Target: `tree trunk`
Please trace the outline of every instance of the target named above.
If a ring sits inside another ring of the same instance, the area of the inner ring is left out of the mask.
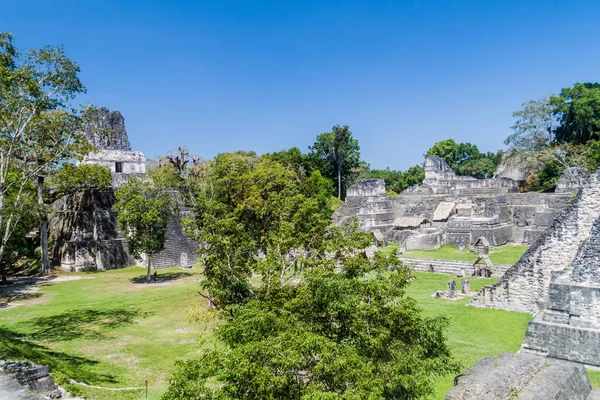
[[[42,272],[45,276],[51,273],[50,269],[48,253],[48,242],[47,221],[47,217],[46,213],[44,209],[43,190],[44,184],[44,175],[38,175],[38,204],[40,207],[40,215],[41,219],[40,234],[41,260],[41,264]]]
[[[146,281],[148,284],[151,280],[151,254],[147,254],[147,272]]]
[[[340,162],[337,166],[338,185],[338,199],[342,200],[341,199],[341,186],[342,188],[341,179],[341,164]]]

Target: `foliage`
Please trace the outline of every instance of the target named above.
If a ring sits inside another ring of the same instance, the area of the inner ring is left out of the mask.
[[[583,144],[591,140],[600,138],[600,83],[575,83],[572,88],[563,88],[559,95],[551,98],[550,102],[559,121],[559,125],[555,130],[555,138],[557,143],[564,143]]]
[[[374,260],[367,259],[356,248],[368,244],[368,236],[356,233],[352,227],[343,234],[332,232],[330,245],[344,262],[343,271],[335,271],[336,259],[321,258],[303,270],[303,279],[295,285],[280,286],[275,290],[265,284],[256,289],[256,296],[243,306],[235,307],[216,334],[224,345],[204,352],[199,360],[179,363],[179,369],[171,380],[171,386],[162,399],[185,399],[212,395],[217,399],[261,399],[374,398],[386,399],[401,398],[416,398],[433,393],[432,380],[435,375],[458,372],[458,364],[451,359],[444,334],[449,321],[444,317],[423,318],[415,301],[405,295],[406,288],[412,279],[410,270],[396,258],[377,254]]]
[[[117,219],[121,229],[125,232],[129,251],[133,256],[138,257],[143,253],[147,256],[147,280],[150,281],[151,263],[151,256],[163,250],[168,224],[174,213],[174,203],[169,194],[163,189],[153,184],[150,180],[142,181],[138,179],[129,179],[116,193],[116,200],[115,208],[118,212]]]
[[[26,184],[21,191],[21,182],[24,178],[22,173],[15,171],[11,171],[7,176],[7,185],[9,189],[5,193],[5,207],[1,211],[7,219],[12,215],[11,231],[8,233],[3,256],[0,260],[0,271],[2,283],[6,283],[6,277],[7,273],[15,272],[19,260],[24,257],[32,260],[36,256],[35,249],[36,245],[28,234],[34,230],[39,223],[38,207],[36,203],[36,193],[35,189],[31,183]],[[19,201],[15,200],[17,196],[21,197]]]
[[[203,283],[215,304],[219,306],[235,303],[244,303],[254,295],[248,280],[252,272],[257,267],[255,256],[260,253],[280,256],[280,280],[285,280],[294,269],[299,258],[285,259],[291,249],[309,251],[322,240],[323,231],[330,222],[330,183],[316,171],[306,178],[274,161],[269,157],[257,157],[253,152],[220,153],[210,162],[202,166],[200,184],[194,190],[197,194],[194,207],[195,217],[188,230],[204,245],[201,251],[206,269],[207,280]]]
[[[309,155],[310,162],[320,171],[322,175],[328,178],[333,182],[337,188],[337,197],[342,200],[345,196],[345,190],[354,182],[358,175],[361,166],[360,157],[360,148],[357,140],[353,138],[352,133],[347,126],[334,125],[331,132],[323,133],[317,136],[315,143],[310,148],[311,151]]]
[[[83,190],[90,189],[98,189],[105,190],[111,187],[111,176],[110,169],[105,166],[93,164],[85,164],[75,165],[71,163],[65,163],[48,178],[47,185],[55,191],[54,196],[59,196],[72,193]]]
[[[22,193],[31,180],[36,179],[41,190],[43,184],[44,174],[61,161],[72,157],[87,144],[76,131],[80,120],[77,113],[71,109],[70,103],[77,94],[86,91],[78,77],[79,66],[68,58],[61,47],[45,47],[22,54],[13,46],[11,33],[0,33],[0,150],[0,251],[0,263],[4,254],[17,217],[14,212],[6,213],[8,207],[15,211],[19,208],[19,204],[7,205],[7,191],[13,188],[8,183],[8,174],[14,170],[20,171],[23,177],[18,184],[18,193]],[[45,218],[42,214],[40,231],[43,260],[47,260],[46,231]],[[17,195],[12,199],[17,203],[23,201],[23,196]],[[48,263],[43,262],[44,269],[49,269]],[[39,201],[42,201],[40,189]],[[43,214],[43,207],[38,210]]]
[[[469,143],[463,143],[457,144],[453,139],[448,139],[437,142],[427,151],[426,156],[436,155],[445,160],[448,164],[458,175],[471,176],[481,179],[492,177],[501,160],[502,152],[500,151],[495,154],[490,152],[485,153],[481,153],[476,145]]]
[[[524,103],[521,110],[516,111],[513,115],[516,119],[512,134],[505,141],[508,148],[505,164],[518,168],[525,173],[529,190],[547,191],[553,190],[560,175],[566,169],[572,167],[581,167],[593,172],[600,164],[600,146],[598,142],[600,130],[600,83],[575,83],[572,88],[564,88],[558,96],[545,96],[538,100],[534,100]]]
[[[533,100],[523,103],[522,109],[514,112],[513,116],[516,120],[512,127],[513,133],[506,138],[505,143],[511,151],[521,151],[525,150],[535,152],[542,151],[553,143],[555,130],[558,125],[558,122],[554,113],[554,108],[550,103],[550,96],[548,95],[537,100]]]
[[[417,165],[409,168],[408,170],[404,171],[391,170],[389,167],[384,170],[372,169],[363,171],[360,176],[361,179],[384,179],[386,184],[386,190],[392,192],[392,194],[398,194],[407,188],[414,185],[418,185],[422,183],[424,178],[424,170],[422,166]]]

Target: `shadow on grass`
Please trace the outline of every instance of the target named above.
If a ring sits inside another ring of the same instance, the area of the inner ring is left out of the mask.
[[[69,311],[64,313],[46,317],[41,317],[21,323],[27,327],[36,329],[36,331],[27,335],[31,339],[35,340],[66,341],[76,339],[88,339],[97,340],[110,338],[107,331],[117,328],[124,325],[132,324],[134,319],[139,317],[144,318],[151,314],[150,312],[142,312],[137,309],[131,309],[106,309],[102,310],[92,309],[81,309]]]
[[[151,275],[151,281],[149,282],[146,281],[146,275],[142,275],[131,279],[131,282],[137,284],[148,283],[148,284],[169,282],[170,281],[174,281],[186,277],[194,275],[188,272],[167,272],[169,273],[156,274],[156,281],[154,281],[154,274]]]
[[[35,364],[45,365],[49,366],[50,371],[59,384],[63,384],[69,379],[74,379],[81,382],[98,384],[99,383],[116,383],[117,381],[113,375],[93,372],[91,368],[100,363],[97,361],[52,350],[46,347],[24,340],[23,336],[6,328],[0,328],[0,348],[3,358],[7,360],[11,360],[28,361]]]
[[[41,297],[43,295],[36,291],[37,288],[34,289],[34,285],[14,284],[8,285],[0,286],[0,309],[8,307],[12,303],[16,302],[29,300]]]

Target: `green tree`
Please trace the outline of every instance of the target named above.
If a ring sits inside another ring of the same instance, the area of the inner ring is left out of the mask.
[[[19,204],[6,204],[9,189],[13,190],[13,185],[18,185],[17,193],[21,193],[32,180],[38,180],[38,188],[43,186],[43,177],[52,165],[71,156],[77,134],[70,129],[76,119],[70,103],[77,94],[86,91],[78,77],[79,67],[65,55],[61,47],[45,47],[39,50],[32,50],[24,54],[19,53],[12,43],[12,34],[0,32],[0,150],[0,232],[0,263],[17,219],[13,212],[19,209]],[[42,254],[42,265],[44,272],[48,272],[46,231],[43,217],[41,233]],[[18,182],[8,183],[8,173],[14,170],[22,171],[22,179]],[[16,202],[24,201],[22,196],[17,195],[11,199]],[[41,189],[39,197],[41,203]],[[13,210],[7,213],[7,209]]]
[[[118,213],[117,218],[119,225],[126,235],[128,247],[131,254],[138,258],[142,253],[146,255],[147,268],[147,283],[151,278],[152,256],[163,250],[168,224],[174,213],[174,206],[173,201],[166,190],[153,184],[150,180],[143,181],[138,179],[129,179],[115,194],[117,199],[115,208]]]
[[[316,141],[310,148],[312,161],[317,167],[323,175],[331,179],[336,183],[337,191],[337,197],[342,200],[342,193],[355,180],[358,175],[360,166],[360,148],[357,140],[353,138],[352,133],[347,126],[334,125],[332,131],[318,135]]]
[[[278,283],[274,281],[266,282],[267,287],[279,284],[293,276],[302,251],[308,251],[322,239],[322,232],[330,222],[329,194],[324,193],[331,188],[317,170],[307,178],[267,157],[257,157],[255,153],[248,152],[221,153],[212,160],[200,166],[200,176],[196,181],[195,218],[189,222],[189,232],[206,245],[200,250],[203,256],[206,280],[203,284],[209,299],[215,306],[222,307],[232,303],[243,303],[255,296],[249,284],[249,277],[259,269],[257,254],[267,254],[280,260]],[[290,256],[292,248],[301,252]]]
[[[0,266],[1,284],[7,284],[7,272],[13,272],[19,260],[24,257],[30,258],[35,257],[35,246],[31,241],[29,235],[39,224],[39,215],[35,187],[30,182],[22,186],[21,183],[26,179],[21,172],[13,170],[7,174],[7,189],[5,192],[5,206],[2,212],[5,220],[9,220],[5,226],[10,226],[11,231],[5,232],[2,242],[2,247],[3,256],[0,262]]]
[[[600,138],[600,83],[575,83],[572,88],[564,88],[559,95],[551,98],[550,102],[554,109],[554,114],[558,118],[559,124],[555,130],[555,138],[558,143],[564,143],[583,144],[591,140]]]
[[[522,151],[539,152],[551,145],[554,141],[555,130],[558,125],[558,121],[554,113],[555,108],[550,103],[551,96],[547,95],[537,100],[531,100],[523,104],[521,109],[512,113],[516,123],[510,128],[514,131],[504,142],[508,147],[508,153],[510,154]]]
[[[84,190],[93,189],[107,190],[111,187],[112,181],[110,170],[107,166],[92,164],[84,164],[76,165],[72,163],[65,163],[58,169],[52,172],[47,181],[47,186],[52,190],[51,201],[58,197]]]
[[[268,255],[262,263],[263,284],[254,289],[254,296],[245,304],[218,313],[224,321],[216,333],[223,345],[202,352],[199,360],[180,362],[163,400],[174,400],[194,398],[235,399],[415,399],[432,393],[434,376],[459,371],[451,356],[443,333],[448,323],[446,317],[424,318],[415,301],[405,295],[405,290],[411,279],[411,270],[395,257],[386,257],[378,253],[371,261],[360,250],[370,243],[369,235],[356,231],[356,224],[340,228],[330,228],[318,256],[305,260],[302,266],[302,279],[296,283],[274,286],[267,285],[270,279],[278,281],[280,261]],[[324,257],[326,249],[334,257]],[[343,266],[340,271],[335,268],[340,262]]]
[[[495,153],[481,153],[476,145],[469,143],[463,143],[457,144],[453,139],[448,139],[437,142],[427,151],[426,156],[436,155],[445,160],[448,164],[458,175],[467,176],[472,176],[481,179],[492,177],[500,162],[502,152]]]

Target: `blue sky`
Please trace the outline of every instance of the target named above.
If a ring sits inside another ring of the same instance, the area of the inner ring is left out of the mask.
[[[67,54],[81,65],[81,77],[89,92],[78,100],[122,111],[133,147],[154,158],[183,143],[207,159],[222,151],[253,150],[262,153],[296,146],[306,152],[318,134],[330,130],[334,124],[349,125],[361,147],[362,158],[376,168],[404,169],[421,162],[423,153],[436,141],[447,138],[474,143],[484,152],[500,149],[513,121],[511,114],[524,102],[578,82],[600,81],[600,1],[497,1],[223,1],[66,1],[0,0],[0,30],[13,32],[18,49],[36,48],[46,44],[64,45]]]

